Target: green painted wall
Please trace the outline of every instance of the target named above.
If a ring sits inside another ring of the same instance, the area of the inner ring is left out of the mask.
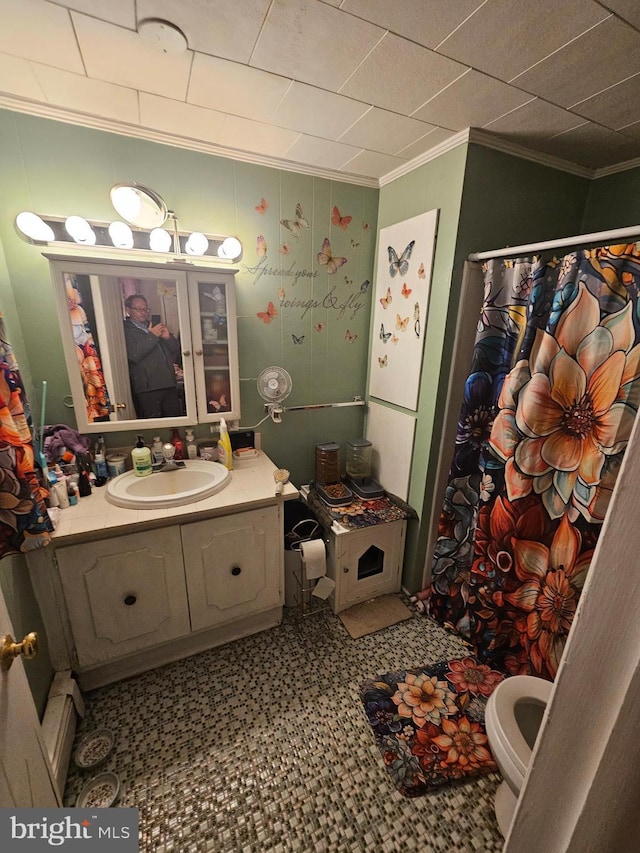
[[[379,190],[259,166],[11,112],[0,112],[0,187],[0,236],[35,391],[47,379],[47,422],[76,423],[62,399],[69,391],[48,265],[40,250],[17,238],[12,220],[24,208],[51,215],[79,214],[94,220],[114,219],[108,192],[114,183],[133,179],[156,189],[178,216],[181,229],[238,235],[245,247],[236,280],[237,292],[242,424],[250,427],[265,415],[255,382],[262,368],[277,364],[289,370],[294,383],[289,405],[348,400],[365,392],[370,310],[373,287],[360,289],[364,281],[372,279]],[[287,467],[298,485],[309,481],[313,474],[313,447],[316,442],[362,437],[365,410],[355,408],[286,415],[279,426],[267,421],[261,426],[263,447],[279,466]],[[348,259],[332,276],[316,258],[327,236],[334,256]],[[293,219],[299,203],[309,224],[296,238],[279,220]],[[333,206],[352,219],[346,230],[331,223]],[[273,301],[279,316],[267,325],[256,316]],[[133,433],[107,437],[107,444],[134,445]],[[267,244],[266,258],[256,252],[260,234]],[[196,437],[209,436],[208,427],[198,427]],[[263,197],[268,204],[265,214],[257,211]],[[347,329],[356,338],[352,344],[345,339]],[[262,274],[262,264],[276,274]],[[294,275],[306,270],[312,277]],[[304,342],[294,345],[293,335]]]
[[[581,233],[633,226],[640,224],[640,167],[597,179],[591,182],[584,214]]]

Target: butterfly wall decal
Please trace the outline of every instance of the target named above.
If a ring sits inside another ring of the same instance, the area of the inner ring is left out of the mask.
[[[260,204],[256,205],[254,209],[262,215],[264,215],[269,205],[268,204],[264,197],[262,196]]]
[[[286,295],[284,287],[280,287],[278,291],[278,297],[281,302],[285,299],[285,295]]]
[[[320,332],[324,331],[325,327],[325,323],[320,322],[313,327],[316,332]]]
[[[422,279],[426,277],[424,265],[425,264],[421,263],[418,270],[418,277]]]
[[[280,220],[280,224],[292,233],[294,237],[298,238],[303,230],[311,228],[304,215],[302,207],[300,203],[297,203],[295,211],[295,215],[293,219],[286,219]]]
[[[370,280],[364,280],[360,286],[360,292],[362,293],[366,293],[370,285]]]
[[[401,317],[398,313],[396,316],[396,328],[403,332],[406,330],[409,320],[409,316],[403,319]]]
[[[392,333],[390,332],[385,332],[384,325],[385,324],[381,324],[379,336],[385,345],[389,339],[390,338]]]
[[[256,251],[258,256],[262,256],[266,255],[267,251],[267,245],[265,239],[263,235],[258,235],[256,243]]]
[[[290,253],[291,247],[290,245],[285,243],[280,246],[279,251],[281,254],[286,255]]]
[[[296,335],[292,333],[291,337],[294,344],[295,345],[301,345],[304,341],[305,335],[297,336]]]
[[[391,289],[388,286],[386,296],[380,299],[380,303],[385,311],[389,305],[392,301]]]
[[[417,301],[414,308],[414,330],[416,337],[420,338],[420,332],[421,328],[420,325],[420,307]]]
[[[329,239],[325,237],[323,242],[321,251],[317,255],[317,260],[321,265],[326,266],[328,274],[333,274],[342,266],[347,263],[347,258],[341,257],[333,257]]]
[[[353,240],[355,239],[351,238],[350,241],[350,243],[351,247],[356,248],[360,246],[360,243]]]
[[[345,336],[344,337],[346,342],[349,343],[354,343],[358,336],[357,334],[352,334],[348,328],[345,332]]]
[[[399,341],[399,338],[394,334],[393,333],[391,340],[392,344],[396,345]]]
[[[333,206],[332,214],[332,218],[331,220],[332,224],[346,230],[352,220],[352,216],[341,216],[340,212],[337,206]]]
[[[176,293],[176,287],[167,287],[163,282],[157,282],[157,295],[161,297],[175,298],[177,294]]]
[[[278,316],[278,313],[274,306],[273,302],[269,301],[267,308],[264,312],[258,312],[257,317],[261,319],[265,324],[269,324],[274,318]]]
[[[353,280],[349,279],[345,274],[345,283],[347,286],[351,286],[353,284]]]
[[[224,305],[224,297],[222,293],[221,288],[216,284],[212,289],[211,293],[204,291],[203,290],[202,295],[212,300],[216,304],[216,308]]]
[[[408,288],[406,282],[404,282],[402,288],[401,293],[404,298],[407,299],[412,292],[412,289]]]
[[[378,362],[380,367],[386,367],[388,363],[388,359],[386,354],[385,353],[384,357],[378,357]]]
[[[362,224],[362,230],[366,231],[369,230],[370,226],[368,222],[363,221]]]
[[[415,242],[413,239],[407,246],[399,258],[396,250],[392,247],[388,245],[389,271],[393,278],[396,274],[405,275],[409,267],[409,261]]]

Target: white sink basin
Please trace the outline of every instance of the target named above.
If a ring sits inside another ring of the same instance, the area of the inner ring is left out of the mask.
[[[230,472],[220,463],[202,460],[187,460],[184,467],[177,470],[155,472],[148,476],[138,477],[131,471],[116,477],[108,483],[106,491],[107,500],[111,503],[123,507],[137,509],[149,509],[164,508],[182,505],[202,500],[222,489],[230,480]]]

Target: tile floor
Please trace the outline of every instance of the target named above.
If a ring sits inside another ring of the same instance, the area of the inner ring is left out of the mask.
[[[115,770],[124,785],[120,805],[140,808],[141,853],[287,853],[383,851],[389,853],[476,851],[483,853],[502,850],[502,842],[493,813],[492,798],[500,777],[496,774],[410,800],[397,793],[384,768],[358,695],[358,688],[367,676],[422,665],[466,652],[463,643],[420,614],[399,624],[353,641],[337,616],[324,612],[300,621],[287,609],[282,623],[275,628],[86,694],[87,713],[78,730],[77,739],[103,725],[116,732],[116,747],[101,770]],[[64,805],[73,805],[78,792],[92,774],[79,771],[71,764]]]

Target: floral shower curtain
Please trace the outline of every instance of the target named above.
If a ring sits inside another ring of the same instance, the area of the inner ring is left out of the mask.
[[[470,372],[468,376],[434,554],[430,587],[417,595],[418,607],[471,640],[479,659],[509,674],[529,674],[554,679],[640,402],[640,243],[579,251],[545,262],[538,259],[492,260],[484,266],[485,293]]]

